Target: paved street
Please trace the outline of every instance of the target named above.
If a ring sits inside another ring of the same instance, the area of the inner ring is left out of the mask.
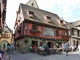
[[[77,52],[73,52],[75,53],[69,53],[69,56],[66,56],[65,53],[61,54],[56,54],[45,56],[38,55],[37,53],[32,53],[20,54],[19,53],[15,54],[12,56],[12,60],[80,60],[80,57]],[[5,60],[6,60],[6,59],[5,58]]]

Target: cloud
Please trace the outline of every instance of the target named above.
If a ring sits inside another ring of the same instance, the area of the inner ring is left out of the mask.
[[[77,13],[77,9],[75,8],[78,8],[79,10],[80,6],[80,0],[36,0],[40,8],[54,13],[58,14],[59,16],[64,18],[65,20],[70,22],[73,21],[80,19],[80,18],[76,17],[74,13],[74,12]],[[79,17],[80,15],[79,15],[80,13],[78,11],[79,14],[77,14]]]
[[[38,5],[41,9],[43,9],[47,7],[48,8],[52,8],[56,5],[53,3],[53,0],[36,0]]]

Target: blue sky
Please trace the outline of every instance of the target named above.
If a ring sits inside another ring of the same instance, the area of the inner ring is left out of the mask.
[[[36,0],[37,4],[38,4],[39,8],[50,12],[55,13],[59,15],[59,17],[63,17],[64,20],[68,22],[73,22],[79,20],[80,20],[80,0]],[[16,18],[16,12],[18,9],[20,3],[22,3],[26,4],[29,0],[7,0],[7,11],[6,18],[6,22],[10,29],[11,28],[13,30],[14,30],[14,26]]]

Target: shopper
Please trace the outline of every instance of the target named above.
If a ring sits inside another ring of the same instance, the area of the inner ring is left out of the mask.
[[[68,56],[69,49],[69,45],[70,44],[66,43],[65,44],[66,56]]]
[[[6,51],[7,57],[6,55],[6,60],[11,60],[12,52],[13,49],[11,45],[9,44],[6,45],[8,46]]]

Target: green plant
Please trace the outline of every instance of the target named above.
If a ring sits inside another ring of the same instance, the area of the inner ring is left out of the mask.
[[[32,29],[29,31],[32,33],[40,33],[40,31],[38,29],[37,25],[33,25]]]

